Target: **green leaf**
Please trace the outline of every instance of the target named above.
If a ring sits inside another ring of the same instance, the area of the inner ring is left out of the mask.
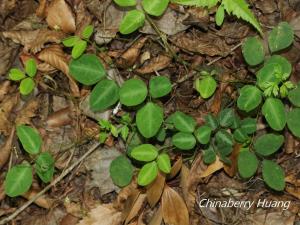
[[[294,106],[299,107],[300,107],[300,85],[298,84],[296,88],[290,91],[289,90],[288,96],[289,100]]]
[[[289,113],[288,111],[287,120],[287,124],[289,129],[292,133],[294,135],[299,138],[300,138],[300,108],[294,108],[296,109],[292,109]]]
[[[284,49],[288,47],[293,43],[294,37],[294,32],[291,26],[286,22],[281,22],[277,26],[273,28],[269,35],[268,40],[270,51],[273,53]]]
[[[135,6],[136,4],[136,0],[114,0],[115,3],[120,6],[123,7]]]
[[[132,158],[133,158],[139,161],[147,162],[152,161],[156,159],[158,155],[158,149],[154,146],[150,144],[143,144],[138,146],[133,149],[132,150],[130,154]]]
[[[5,194],[9,196],[10,197],[15,197],[21,195],[25,193],[30,189],[32,182],[32,169],[30,165],[28,164],[20,164],[22,165],[17,165],[11,168],[6,175],[5,181],[4,184]]]
[[[107,109],[116,103],[119,99],[119,88],[115,81],[111,80],[105,79],[101,81],[94,87],[94,88],[91,93],[89,101],[91,109],[91,110],[96,111],[102,111]]]
[[[210,140],[211,136],[212,130],[209,126],[204,125],[196,129],[195,133],[194,134],[199,143],[204,144],[208,144]]]
[[[100,80],[104,78],[105,78],[106,74],[105,70],[102,64],[96,55],[90,54],[85,54],[80,57],[81,58],[75,59],[73,59],[70,64],[70,73],[74,79],[81,83],[85,85],[92,85],[96,83]]]
[[[139,185],[143,186],[147,186],[148,185],[154,181],[158,174],[158,170],[157,163],[155,161],[145,164],[139,172],[138,176],[138,180],[137,180]]]
[[[267,185],[271,188],[277,191],[283,191],[285,187],[285,176],[284,171],[279,165],[272,161],[268,160],[264,160],[262,163],[262,172],[263,178]]]
[[[238,97],[237,104],[238,108],[244,111],[249,112],[255,109],[261,103],[262,99],[262,93],[257,87],[250,85],[245,85],[240,91],[240,96]]]
[[[16,68],[12,68],[9,72],[9,79],[14,81],[18,81],[26,77],[24,73],[20,70]]]
[[[256,173],[258,166],[258,162],[257,158],[254,153],[247,151],[249,150],[243,150],[245,151],[241,151],[238,157],[238,170],[241,177],[246,179],[251,177]]]
[[[185,150],[190,150],[194,148],[196,144],[196,140],[194,136],[191,133],[179,132],[174,135],[173,134],[172,140],[172,144],[178,148],[178,149]]]
[[[243,131],[244,132],[247,134],[252,134],[256,132],[256,127],[257,127],[256,123],[256,119],[252,118],[246,118],[241,121],[240,127]]]
[[[156,135],[157,140],[161,142],[163,142],[165,140],[166,136],[166,129],[162,127],[161,127]]]
[[[259,23],[256,19],[254,15],[249,8],[249,6],[245,0],[223,0],[222,3],[227,13],[231,15],[235,15],[238,18],[240,18],[248,22],[253,25],[260,34],[262,34],[262,30],[260,25]]]
[[[33,90],[35,86],[35,83],[33,79],[29,77],[26,78],[21,81],[19,89],[21,94],[23,95],[27,95],[31,93]]]
[[[263,62],[264,60],[264,50],[263,45],[261,40],[260,40],[256,37],[248,37],[242,46],[242,51],[245,61],[251,66],[255,66]]]
[[[215,6],[216,6],[219,1],[220,0],[171,0],[172,3],[176,3],[177,4],[191,6],[204,7],[211,8]]]
[[[120,130],[121,136],[124,141],[126,141],[129,134],[129,129],[127,125],[123,126],[122,126]]]
[[[219,114],[219,122],[222,127],[230,127],[233,123],[235,115],[233,109],[231,108],[225,108],[227,109],[223,109]]]
[[[94,28],[93,25],[90,25],[86,26],[82,32],[82,38],[87,39],[89,39],[93,33],[94,32]]]
[[[141,80],[139,79],[130,79],[126,81],[125,81],[120,89],[120,93],[119,91],[120,97],[120,101],[123,105],[130,106],[134,106],[138,105],[144,101],[146,99],[147,95],[147,87],[145,83]]]
[[[263,156],[268,156],[278,151],[282,145],[284,141],[284,137],[283,135],[269,134],[264,134],[257,138],[254,143],[254,148],[257,153]]]
[[[83,54],[87,47],[87,42],[84,40],[80,40],[75,43],[71,53],[73,59],[77,59],[78,58]]]
[[[240,128],[238,129],[236,129],[233,134],[234,139],[238,142],[241,143],[243,143],[247,141],[248,139],[248,137],[246,133]]]
[[[142,5],[144,9],[149,15],[156,16],[161,16],[167,8],[169,3],[169,0],[142,0]]]
[[[111,162],[109,172],[110,170],[110,175],[114,184],[120,187],[122,187],[126,186],[131,182],[133,175],[133,167],[130,161],[124,156],[120,156],[116,158]]]
[[[36,61],[33,59],[31,58],[27,60],[25,64],[25,71],[28,76],[33,77],[36,75],[37,69]]]
[[[79,41],[81,39],[77,36],[72,36],[65,38],[62,42],[65,47],[72,47],[76,44],[75,43]]]
[[[203,150],[203,160],[205,164],[213,164],[211,163],[215,162],[216,158],[216,154],[212,147],[210,147],[206,150]]]
[[[172,122],[177,130],[183,132],[191,133],[195,130],[196,122],[194,118],[182,112],[178,111],[177,111],[171,115],[172,119]]]
[[[197,91],[200,93],[201,97],[206,99],[207,98],[211,97],[214,93],[216,89],[217,85],[216,81],[215,80],[212,76],[206,76],[205,78],[201,79],[197,79],[195,82],[195,86]]]
[[[262,108],[262,112],[268,123],[273,130],[280,131],[285,127],[286,123],[286,114],[284,105],[280,99],[272,98],[268,98],[265,102]]]
[[[231,126],[229,127],[232,129],[237,129],[240,125],[241,119],[240,121],[239,115],[238,117],[235,113],[234,115],[233,122]]]
[[[144,137],[149,138],[155,136],[158,132],[160,128],[163,121],[163,111],[161,107],[151,102],[148,102],[147,104],[140,109],[139,109],[137,113],[136,118],[137,127],[139,131]]]
[[[225,130],[223,129],[222,129],[218,131],[215,136],[216,142],[219,144],[224,144],[229,146],[233,146],[233,139],[232,135]]]
[[[41,137],[36,129],[30,127],[25,125],[20,125],[16,127],[17,135],[25,151],[26,151],[30,154],[35,154],[39,153],[41,145],[42,145],[42,141]]]
[[[163,153],[159,155],[157,159],[157,164],[159,169],[166,174],[169,174],[171,170],[171,163],[169,155],[165,153]]]
[[[51,154],[48,152],[44,152],[40,154],[35,161],[35,170],[38,175],[43,182],[46,183],[50,182],[52,180],[54,172],[54,165],[55,161]]]
[[[281,67],[282,72],[286,78],[287,79],[290,75],[292,71],[292,66],[290,62],[284,57],[279,55],[272,55],[267,61],[266,59],[265,65],[272,64],[279,64]]]
[[[207,114],[204,118],[207,125],[213,129],[211,130],[216,130],[218,127],[219,126],[217,118],[211,114]]]
[[[120,24],[120,25],[119,29],[121,34],[125,34],[123,35],[129,34],[135,31],[144,25],[145,17],[144,13],[142,11],[136,10],[132,10],[128,12],[127,12]]]
[[[149,92],[151,96],[151,97],[155,98],[159,98],[165,96],[171,92],[172,88],[171,82],[170,81],[168,77],[162,76],[151,77],[149,84]]]
[[[217,11],[215,15],[215,19],[217,26],[221,26],[223,24],[225,15],[225,11],[223,5],[220,5],[217,10]]]

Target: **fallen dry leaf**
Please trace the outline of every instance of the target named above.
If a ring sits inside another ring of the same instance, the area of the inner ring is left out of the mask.
[[[224,171],[231,177],[235,176],[235,175],[237,171],[237,160],[240,150],[242,146],[241,144],[235,144],[233,148],[232,154],[231,154],[229,158],[231,161],[231,165],[224,164]]]
[[[40,197],[34,201],[35,204],[43,208],[48,209],[52,206],[53,202],[54,201],[50,199],[44,195]],[[22,195],[25,198],[29,200],[34,197],[38,194],[38,191],[32,190],[29,191]]]
[[[67,59],[65,54],[60,46],[56,45],[51,45],[53,46],[48,47],[38,54],[38,59],[39,59],[46,62],[47,63],[63,72],[68,78],[69,79],[69,83],[72,94],[76,97],[80,96],[80,92],[76,82],[74,80],[69,74],[69,68]]]
[[[61,41],[65,36],[65,34],[61,32],[57,31],[53,31],[45,29],[39,29],[37,30],[29,31],[25,30],[17,31],[7,31],[3,32],[3,36],[10,39],[16,43],[23,45],[24,45],[24,51],[27,52],[29,51],[35,54],[36,53],[40,51],[44,46],[47,43],[60,43]]]
[[[46,20],[49,26],[50,27],[55,30],[61,30],[66,33],[74,33],[76,29],[75,23],[75,19],[71,9],[68,5],[64,0],[53,0],[48,7]]]
[[[48,116],[47,120],[46,121],[47,128],[51,128],[60,127],[64,126],[69,125],[73,122],[72,117],[72,112],[69,106],[65,108],[55,112]]]
[[[18,45],[11,41],[1,37],[0,35],[0,50],[1,54],[0,61],[0,76],[6,75],[6,74],[8,70],[11,66],[14,60],[17,55],[18,49],[19,49]]]
[[[83,1],[82,0],[76,8],[75,7],[76,13],[76,30],[75,35],[76,35],[80,36],[83,30],[87,25],[91,24],[92,20],[92,16],[91,15],[87,10],[85,6],[85,2]]]
[[[11,82],[9,80],[5,80],[5,81],[0,83],[0,102],[2,101],[6,94],[10,91],[12,87],[10,86]]]
[[[200,174],[199,175],[200,178],[204,178],[210,175],[223,168],[224,166],[224,164],[220,161],[219,157],[217,157],[215,162],[209,165],[205,171],[204,171]]]
[[[13,141],[15,132],[15,128],[13,127],[10,132],[10,134],[7,138],[5,142],[0,148],[0,169],[5,165],[9,158],[11,152],[12,146]]]
[[[147,193],[147,200],[151,207],[154,207],[156,204],[160,199],[164,188],[165,182],[165,175],[158,173],[158,175],[155,180],[155,181],[151,183],[152,184],[147,187],[146,195]]]
[[[292,214],[288,212],[286,214],[283,212],[269,212],[265,210],[261,212],[257,212],[253,214],[250,214],[244,218],[245,223],[243,224],[248,225],[293,225],[295,221],[295,215]]]
[[[168,56],[164,55],[158,55],[158,56],[151,59],[150,60],[147,64],[135,70],[135,72],[142,74],[147,74],[164,69],[167,67],[168,67],[172,60],[173,59]]]
[[[37,9],[36,10],[36,14],[37,16],[42,18],[46,17],[46,12],[48,4],[47,6],[47,0],[40,0],[39,3],[39,5]]]
[[[162,219],[162,212],[161,205],[156,211],[151,219],[149,223],[149,225],[161,225],[163,217]]]
[[[104,205],[100,205],[93,209],[89,212],[88,216],[84,217],[77,225],[121,225],[122,223],[121,212],[117,211],[111,204],[102,204]]]
[[[164,191],[162,197],[162,216],[165,223],[171,225],[189,225],[189,214],[186,206],[183,200],[179,194],[174,190],[167,185],[165,185]]]
[[[182,165],[182,157],[179,157],[179,158],[173,165],[170,172],[167,176],[168,181],[169,180],[173,178],[178,174],[181,169]]]
[[[35,98],[26,103],[22,109],[17,112],[17,116],[15,120],[16,125],[26,124],[30,125],[31,123],[31,119],[36,116],[36,110],[38,109],[39,105],[40,104],[38,99],[36,98]]]
[[[6,136],[8,136],[10,134],[12,127],[12,123],[10,119],[10,116],[14,106],[18,104],[19,96],[19,94],[10,94],[12,95],[7,95],[1,103],[0,106],[0,133],[2,133]]]
[[[132,207],[125,221],[125,224],[127,224],[133,220],[134,218],[138,216],[143,209],[142,207],[145,205],[146,201],[146,196],[147,198],[146,194],[139,194],[138,198],[137,198]]]

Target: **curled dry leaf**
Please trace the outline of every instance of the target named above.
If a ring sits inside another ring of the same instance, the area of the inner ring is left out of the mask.
[[[44,195],[40,197],[34,201],[35,204],[43,208],[48,209],[50,208],[53,202],[53,201],[54,200],[50,199]],[[38,194],[38,191],[34,190],[29,190],[29,191],[22,195],[25,198],[29,200],[34,197]]]
[[[100,205],[90,211],[90,213],[80,221],[77,225],[121,225],[122,223],[121,212],[118,211],[114,208],[113,208],[112,204],[102,204],[104,205]]]
[[[15,121],[16,125],[25,124],[31,124],[31,118],[32,118],[36,116],[36,110],[38,109],[39,105],[39,100],[36,98],[31,100],[27,103],[25,105],[22,109],[17,112],[17,116]]]
[[[73,95],[76,97],[80,96],[80,92],[78,87],[76,83],[69,73],[69,68],[67,59],[65,54],[62,49],[59,45],[53,45],[49,47],[48,47],[38,54],[38,59],[39,59],[47,63],[63,72],[68,78],[69,80],[70,89]]]
[[[80,36],[83,30],[87,25],[91,24],[92,20],[92,16],[91,15],[87,10],[85,6],[84,0],[83,2],[82,0],[76,8],[75,7],[76,13],[76,25],[77,29],[76,30],[75,35]]]
[[[16,2],[18,1],[14,0],[9,0],[11,1],[5,0],[7,1],[1,1],[0,4],[0,23],[3,24],[3,21],[6,17],[7,16],[13,11],[16,6]]]
[[[0,133],[2,133],[6,136],[8,136],[10,134],[12,127],[12,123],[10,120],[10,116],[13,109],[15,105],[17,105],[19,99],[19,95],[17,94],[13,94],[11,95],[5,96],[4,100],[1,102],[0,107]]]
[[[49,74],[53,73],[57,71],[57,69],[49,64],[44,62],[45,63],[40,63],[37,65],[37,69],[43,73],[47,73]]]
[[[228,165],[224,164],[224,171],[231,177],[235,176],[235,175],[237,171],[237,160],[240,150],[242,146],[241,144],[235,144],[232,152],[229,158],[230,158],[231,162],[232,162],[231,165]]]
[[[17,55],[18,51],[18,45],[0,36],[0,50],[1,54],[0,61],[0,76],[6,75],[6,74],[8,70],[11,66],[14,61],[14,59]]]
[[[0,169],[5,165],[9,158],[11,152],[13,140],[15,132],[15,128],[13,127],[11,130],[10,134],[7,138],[5,142],[0,148]]]
[[[143,209],[144,204],[145,206],[146,200],[146,196],[147,198],[146,194],[142,194],[140,193],[138,197],[131,208],[131,209],[125,221],[125,224],[127,224],[133,220],[134,218],[138,217]]]
[[[133,66],[139,56],[141,50],[145,43],[147,39],[147,37],[143,37],[139,39],[128,49],[116,60],[116,63],[123,68],[127,68]]]
[[[186,206],[183,200],[179,194],[174,190],[167,185],[165,185],[164,191],[162,197],[162,216],[165,223],[171,225],[189,225],[189,214]]]
[[[135,177],[134,177],[131,183],[127,186],[120,190],[116,199],[114,202],[114,207],[119,210],[121,211],[124,210],[125,206],[128,205],[127,202],[127,200],[131,198],[133,196],[135,196],[134,199],[135,200],[139,193],[139,192]]]
[[[6,80],[0,83],[0,101],[2,101],[7,93],[11,90],[12,87],[10,86],[11,82],[8,80]]]
[[[219,157],[217,157],[215,162],[209,165],[205,171],[204,171],[200,174],[199,175],[200,178],[204,178],[210,175],[211,175],[217,171],[223,168],[224,166],[224,164],[220,161]]]
[[[156,211],[155,213],[154,211],[154,214],[149,223],[149,225],[161,225],[162,221],[162,212],[161,205]]]
[[[47,1],[48,0],[40,0],[39,3],[39,5],[37,9],[36,10],[36,14],[37,16],[42,18],[46,17]]]
[[[3,36],[10,39],[16,43],[23,45],[24,45],[24,51],[26,52],[30,51],[34,54],[38,52],[43,48],[46,43],[60,43],[61,41],[65,36],[65,34],[61,32],[48,30],[49,29],[39,29],[37,30],[29,31],[25,30],[17,31],[7,31],[3,32]]]
[[[151,183],[152,184],[147,187],[147,191],[146,191],[148,203],[149,203],[151,207],[154,207],[156,204],[160,199],[164,188],[165,182],[165,175],[161,173],[158,173],[158,175],[155,180],[155,181]]]
[[[64,126],[69,125],[72,123],[72,110],[68,107],[65,108],[60,110],[53,113],[47,118],[46,122],[47,128],[51,128],[60,127]]]
[[[50,4],[47,11],[47,15],[46,20],[49,26],[50,27],[55,30],[61,30],[66,33],[74,33],[76,29],[75,23],[75,19],[71,9],[68,5],[64,0],[55,0],[50,3]]]
[[[167,176],[168,181],[169,180],[173,178],[178,174],[181,169],[182,165],[182,157],[179,157],[179,158],[173,165],[170,172]]]
[[[135,70],[135,72],[142,74],[147,74],[164,69],[167,67],[168,67],[172,60],[173,59],[168,56],[164,55],[158,55],[158,56],[151,59],[150,60],[148,64],[144,65],[138,69]]]

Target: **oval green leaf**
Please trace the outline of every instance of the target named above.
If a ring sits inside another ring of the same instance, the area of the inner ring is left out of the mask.
[[[64,46],[68,47],[72,47],[76,44],[75,43],[79,41],[81,39],[77,36],[71,36],[66,38],[62,41],[62,42]]]
[[[173,134],[172,140],[172,144],[178,148],[178,149],[185,150],[190,150],[194,148],[196,144],[196,140],[194,136],[190,133],[179,132],[174,135]]]
[[[250,85],[246,85],[240,90],[240,94],[238,98],[237,103],[238,108],[244,111],[249,112],[253,110],[258,107],[262,100],[262,93],[257,87]]]
[[[73,59],[70,64],[70,73],[74,79],[81,83],[85,85],[92,85],[96,83],[100,80],[104,78],[106,75],[105,69],[97,56],[92,54],[85,54],[80,57],[81,58],[75,59]]]
[[[36,61],[35,60],[31,58],[32,59],[28,59],[25,64],[25,71],[28,76],[33,77],[36,75],[37,69]]]
[[[147,162],[152,161],[156,159],[158,155],[158,149],[154,146],[150,144],[143,144],[138,146],[133,149],[132,150],[130,154],[132,158],[133,158],[139,161]]]
[[[263,156],[268,156],[274,153],[279,150],[282,145],[284,141],[284,137],[283,135],[269,134],[264,134],[257,138],[254,143],[254,148],[257,153]]]
[[[149,14],[153,16],[161,16],[167,8],[169,3],[169,0],[142,0],[142,5],[145,11]]]
[[[225,130],[223,129],[222,129],[218,131],[215,136],[216,141],[218,144],[222,144],[230,146],[233,146],[233,138],[231,134]]]
[[[159,155],[157,159],[157,164],[159,169],[166,174],[169,174],[171,170],[171,163],[169,155],[165,153],[163,153]]]
[[[270,50],[272,53],[282,50],[288,47],[293,43],[294,37],[294,32],[291,26],[286,22],[281,22],[274,28],[273,28],[268,37],[268,41]]]
[[[89,39],[93,33],[94,32],[94,28],[93,25],[90,25],[86,26],[82,32],[82,38],[87,39]]]
[[[300,85],[298,84],[296,88],[290,91],[289,92],[288,97],[290,101],[294,106],[299,107],[300,107]]]
[[[35,86],[35,83],[33,79],[29,77],[26,78],[21,81],[19,89],[21,94],[23,95],[27,95],[31,93],[33,90]]]
[[[115,104],[119,99],[119,88],[115,81],[106,79],[100,81],[94,88],[91,93],[89,101],[91,109],[91,110],[96,111],[102,111],[107,109],[111,106]]]
[[[242,46],[242,51],[244,58],[248,65],[253,66],[255,66],[263,62],[264,58],[264,50],[263,45],[261,40],[260,40],[256,37],[250,37],[246,39]]]
[[[133,176],[133,171],[134,173],[133,167],[130,161],[124,156],[120,156],[116,158],[111,162],[109,170],[110,171],[110,175],[114,184],[120,187],[123,187],[128,185],[131,181]]]
[[[120,6],[123,7],[135,6],[136,4],[136,0],[114,0],[115,3]]]
[[[191,133],[195,130],[196,122],[194,118],[182,112],[178,111],[177,111],[171,115],[172,119],[172,122],[177,130],[183,132]]]
[[[234,139],[238,142],[241,143],[243,143],[247,141],[248,139],[248,135],[240,128],[239,128],[235,130],[233,134]]]
[[[277,191],[283,191],[285,187],[285,175],[284,171],[279,165],[272,161],[268,160],[264,160],[262,163],[262,172],[263,178],[267,185],[271,188]]]
[[[136,10],[132,10],[128,12],[127,12],[125,16],[121,22],[120,25],[119,29],[121,34],[125,34],[123,35],[129,34],[135,31],[144,25],[145,17],[144,13],[142,11]]]
[[[37,130],[28,126],[24,125],[18,125],[16,129],[17,135],[25,151],[26,151],[30,154],[35,154],[39,153],[42,142],[41,136],[39,134]]]
[[[171,92],[172,88],[171,82],[170,82],[169,78],[168,78],[164,76],[157,76],[151,78],[149,84],[149,92],[151,96],[151,97],[155,98],[159,98],[165,96]]]
[[[20,70],[16,68],[12,68],[9,72],[9,79],[14,81],[18,81],[24,78],[25,78],[25,74]]]
[[[157,176],[158,174],[158,169],[157,164],[154,160],[153,162],[148,163],[143,166],[138,175],[138,184],[142,186],[146,186],[153,182]]]
[[[212,76],[206,76],[206,77],[202,79],[198,79],[195,81],[195,85],[196,89],[200,94],[201,97],[205,99],[211,97],[214,93],[217,87],[217,84],[215,80]]]
[[[256,119],[252,118],[246,118],[241,121],[240,127],[243,131],[244,132],[247,134],[252,134],[256,132],[257,125],[256,124]]]
[[[243,150],[245,151],[241,151],[238,157],[238,170],[241,177],[246,179],[251,177],[256,173],[258,166],[258,160],[255,154],[252,153],[247,150]]]
[[[55,161],[51,154],[48,152],[44,152],[40,154],[35,161],[35,170],[41,180],[45,183],[47,183],[51,181],[53,177],[54,171],[54,165]]]
[[[119,93],[120,95],[120,101],[123,105],[128,106],[133,106],[137,105],[141,103],[146,99],[147,93],[147,87],[145,83],[142,80],[138,79],[130,79],[126,81],[125,81],[121,88]]]
[[[163,109],[159,106],[151,102],[149,102],[144,106],[137,112],[136,119],[137,127],[139,131],[144,137],[149,138],[155,136],[158,132],[160,128],[163,121]]]
[[[224,21],[225,13],[224,6],[222,5],[220,5],[217,10],[216,14],[215,15],[215,19],[217,26],[221,26],[222,25]]]
[[[217,118],[211,114],[207,114],[204,118],[207,125],[213,129],[211,130],[216,130],[218,128],[219,124]]]
[[[229,127],[233,124],[235,116],[235,114],[232,108],[225,108],[227,109],[223,109],[219,114],[219,124],[223,127]]]
[[[289,129],[292,133],[294,135],[299,138],[300,138],[300,108],[294,108],[296,109],[292,109],[289,113],[288,111],[287,122],[287,124]]]
[[[86,49],[87,45],[87,42],[84,40],[78,40],[74,45],[74,46],[71,53],[73,59],[77,59],[78,58],[83,54]]]
[[[286,114],[284,105],[280,99],[272,98],[268,98],[265,102],[262,108],[262,112],[268,123],[273,130],[280,131],[285,127],[286,123]]]
[[[196,129],[194,134],[199,143],[204,144],[208,144],[210,140],[211,136],[212,130],[209,126],[204,125]]]
[[[213,164],[211,163],[215,162],[216,158],[216,154],[212,147],[210,147],[206,150],[203,150],[203,160],[205,164]]]

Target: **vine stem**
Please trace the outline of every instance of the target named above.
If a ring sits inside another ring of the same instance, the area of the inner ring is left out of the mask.
[[[55,185],[59,182],[67,175],[77,166],[88,156],[96,149],[101,145],[99,142],[97,142],[83,155],[67,169],[60,174],[57,178],[48,185],[41,191],[19,208],[13,213],[0,221],[0,225],[3,225],[14,219],[17,216],[23,211],[36,200],[49,190],[49,189]]]

